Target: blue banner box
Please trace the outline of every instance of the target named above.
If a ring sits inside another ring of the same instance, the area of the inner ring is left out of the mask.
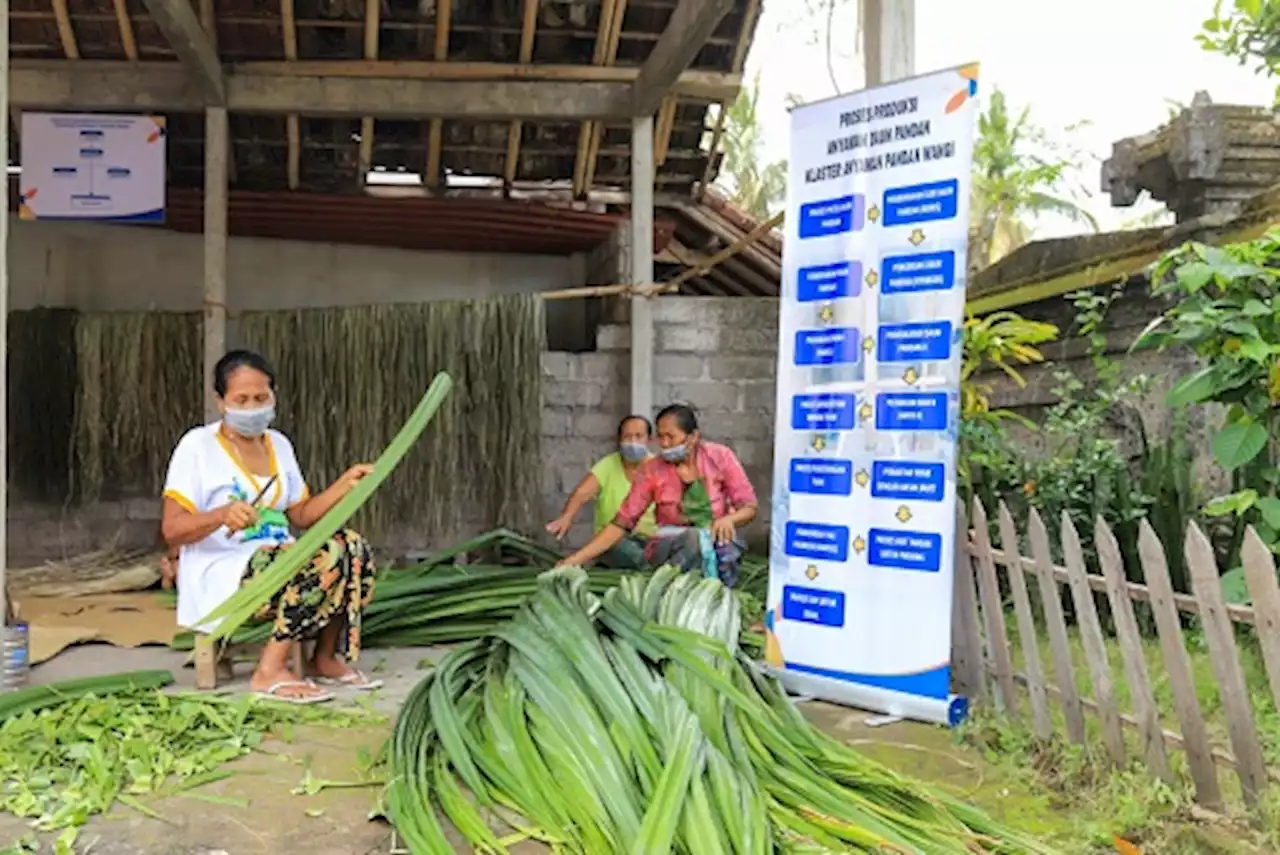
[[[876,414],[876,427],[881,430],[926,431],[946,431],[948,419],[947,393],[924,393],[890,392],[877,395]]]
[[[931,322],[885,325],[879,326],[877,357],[879,361],[889,363],[945,360],[950,358],[953,326],[949,320]]]
[[[797,301],[803,303],[854,297],[860,294],[863,269],[861,262],[851,260],[800,268],[798,272],[797,285]]]
[[[828,431],[853,430],[856,420],[856,399],[854,393],[846,394],[803,394],[793,396],[791,427],[795,430],[812,431]]]
[[[889,189],[884,192],[883,203],[883,223],[886,227],[915,224],[956,218],[958,211],[959,182],[955,178],[943,181],[926,183]]]
[[[784,620],[792,620],[839,628],[844,625],[845,609],[845,596],[843,592],[831,591],[793,586],[784,586],[782,601],[782,616]]]
[[[868,565],[921,572],[939,572],[941,565],[941,535],[936,533],[901,531],[874,528],[869,531]]]
[[[954,251],[942,251],[883,257],[881,264],[881,293],[887,295],[945,290],[953,288],[956,282],[956,257]]]
[[[940,463],[897,461],[875,461],[872,468],[871,495],[875,498],[940,502],[944,499],[945,485],[944,465]],[[791,492],[796,492],[794,485]]]
[[[855,194],[823,200],[801,205],[799,211],[798,235],[801,240],[817,238],[862,230],[865,224],[865,195]]]
[[[832,328],[828,329],[801,330],[796,333],[794,362],[798,366],[832,365],[854,363],[858,361],[860,352],[860,340],[859,331],[855,328]]]
[[[843,562],[847,560],[850,543],[849,529],[847,526],[790,521],[785,526],[784,552],[788,555],[799,558],[836,562]]]
[[[851,496],[853,481],[853,463],[848,460],[812,458],[797,458],[790,461],[789,489],[791,493]]]

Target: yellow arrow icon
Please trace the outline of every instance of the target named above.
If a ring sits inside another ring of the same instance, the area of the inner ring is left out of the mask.
[[[856,553],[861,554],[866,548],[866,541],[861,535],[855,537],[852,543],[853,548]]]
[[[871,336],[866,336],[863,341],[863,351],[870,354],[875,348],[875,339]]]
[[[914,229],[910,235],[909,240],[913,245],[918,246],[926,239],[922,229]]]
[[[880,210],[877,205],[872,205],[867,211],[867,218],[872,222],[877,222],[880,216]]]
[[[821,322],[828,323],[834,318],[834,308],[829,304],[824,304],[819,311],[819,318]]]
[[[865,469],[863,469],[856,473],[855,480],[858,486],[866,488],[870,480],[869,475]]]
[[[808,579],[812,581],[818,577],[819,573],[817,566],[810,564],[806,569],[805,574]]]
[[[826,446],[826,439],[820,434],[814,436],[812,443],[813,448],[818,451],[822,451]]]
[[[898,520],[903,523],[907,522],[912,518],[912,514],[907,506],[903,505],[897,511],[895,515]]]
[[[903,374],[903,380],[909,385],[915,385],[918,381],[920,379],[917,370],[913,367],[908,367]]]
[[[866,274],[865,281],[869,287],[876,287],[879,281],[879,276],[876,270],[873,269]]]
[[[859,418],[865,421],[865,420],[870,419],[873,413],[872,405],[868,402],[864,402],[859,409]]]

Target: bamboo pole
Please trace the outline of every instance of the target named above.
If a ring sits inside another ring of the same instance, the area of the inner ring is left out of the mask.
[[[611,296],[625,294],[636,296],[650,296],[677,292],[684,282],[704,275],[720,263],[740,253],[761,239],[764,235],[781,224],[785,213],[779,212],[757,226],[753,230],[704,260],[697,266],[686,270],[669,280],[645,285],[618,284],[594,286],[585,286],[546,292],[540,295],[545,300],[554,300]]]

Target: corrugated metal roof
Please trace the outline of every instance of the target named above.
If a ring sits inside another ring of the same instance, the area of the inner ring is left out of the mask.
[[[602,244],[625,218],[625,214],[579,211],[540,203],[492,200],[361,197],[302,193],[233,191],[229,194],[228,231],[231,236],[356,244],[424,250],[565,255],[589,251]],[[170,187],[165,228],[183,233],[203,232],[203,203],[200,191]],[[661,252],[675,229],[670,219],[655,220],[655,252]],[[15,185],[11,180],[10,210],[16,209]]]

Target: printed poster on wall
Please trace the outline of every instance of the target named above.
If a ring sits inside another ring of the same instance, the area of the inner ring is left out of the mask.
[[[956,461],[971,162],[977,107],[978,65],[971,64],[800,107],[793,110],[780,313],[777,419],[766,659],[791,691],[917,720],[952,724],[964,716],[965,701],[949,693],[956,500]]]
[[[22,113],[19,217],[26,220],[47,219],[156,223],[164,221],[166,165],[165,118],[145,115]]]

